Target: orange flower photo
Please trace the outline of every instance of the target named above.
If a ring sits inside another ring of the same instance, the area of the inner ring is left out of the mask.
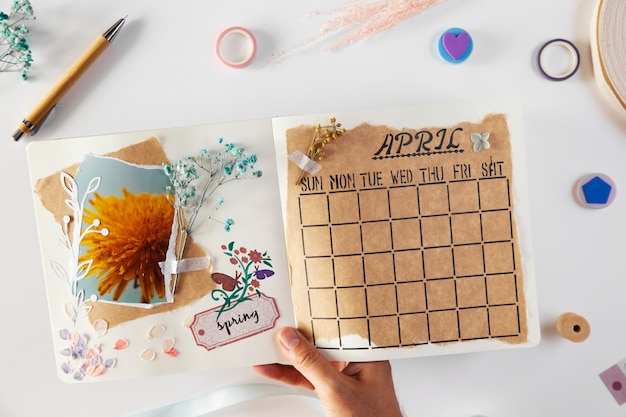
[[[99,280],[97,290],[102,295],[112,293],[112,299],[117,302],[131,282],[133,288],[141,288],[141,303],[148,303],[155,295],[159,298],[165,298],[165,284],[163,275],[158,263],[165,260],[172,228],[174,208],[166,196],[146,193],[133,194],[123,187],[121,199],[114,195],[104,197],[97,192],[94,199],[90,200],[93,209],[85,209],[83,220],[87,225],[97,221],[108,229],[108,234],[92,233],[85,236],[81,243],[87,249],[78,261],[91,260],[95,278]]]

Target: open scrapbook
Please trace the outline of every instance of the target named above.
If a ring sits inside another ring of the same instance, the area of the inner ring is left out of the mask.
[[[539,340],[520,109],[515,100],[490,101],[285,117],[30,143],[28,153],[58,374],[66,382],[125,378],[281,361],[272,330],[285,325],[297,326],[329,359],[363,361],[534,346]]]

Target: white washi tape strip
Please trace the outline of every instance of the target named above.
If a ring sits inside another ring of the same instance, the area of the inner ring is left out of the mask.
[[[301,169],[310,175],[316,174],[322,167],[320,164],[312,160],[300,151],[297,150],[288,156],[289,160],[297,165]]]
[[[208,269],[211,264],[211,258],[207,256],[202,257],[186,258],[179,261],[177,260],[160,262],[159,265],[163,274],[165,275],[170,274],[179,274],[181,273],[195,271]]]
[[[257,44],[255,36],[248,29],[238,26],[228,28],[221,33],[218,38],[216,44],[216,52],[220,60],[225,64],[233,68],[242,68],[250,64],[253,60],[256,54],[257,48]]]

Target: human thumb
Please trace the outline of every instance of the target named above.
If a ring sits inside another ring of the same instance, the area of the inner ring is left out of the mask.
[[[341,375],[337,371],[301,333],[295,329],[290,327],[285,327],[278,332],[278,339],[283,350],[292,365],[306,378],[307,378],[316,389],[320,388],[324,384],[328,384],[329,379],[336,378]]]

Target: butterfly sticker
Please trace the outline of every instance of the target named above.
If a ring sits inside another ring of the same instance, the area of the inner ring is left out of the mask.
[[[490,132],[486,132],[481,134],[479,133],[472,133],[471,136],[471,141],[474,143],[473,148],[474,152],[476,152],[482,149],[489,149],[491,145],[490,146],[489,140]]]
[[[259,270],[259,266],[255,266],[255,270],[253,273],[255,277],[259,280],[263,280],[264,279],[272,276],[275,272],[269,269],[265,269]]]
[[[235,278],[223,273],[216,272],[211,274],[211,278],[216,284],[220,284],[225,291],[232,291],[236,288],[240,278],[241,274],[238,272],[235,273]]]

